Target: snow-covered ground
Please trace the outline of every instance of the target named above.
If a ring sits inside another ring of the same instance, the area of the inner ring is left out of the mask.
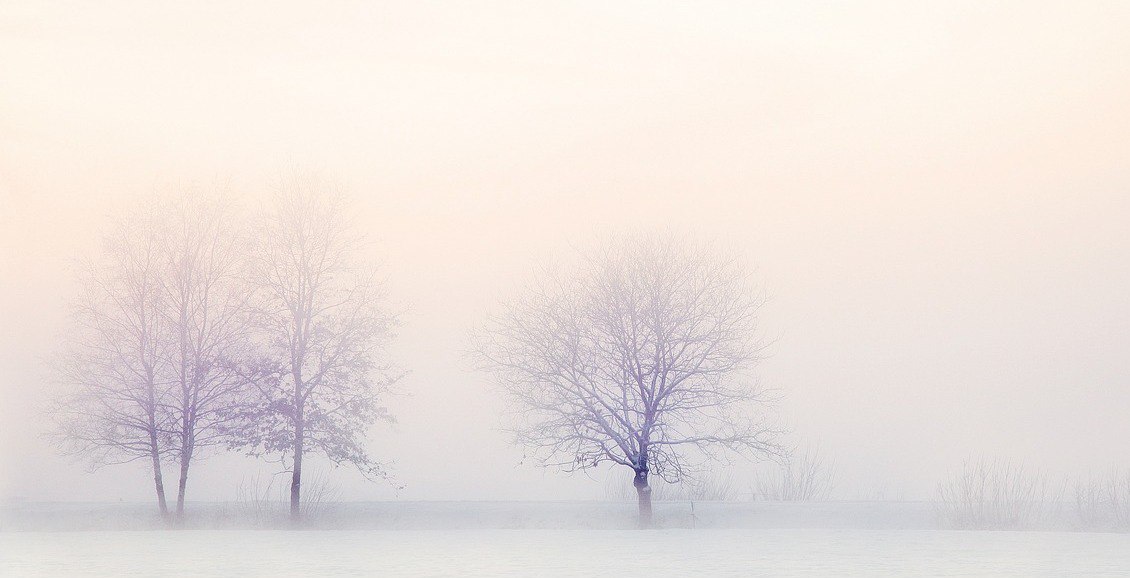
[[[840,530],[566,530],[429,530],[267,531],[241,530],[30,532],[0,532],[0,575],[17,577],[56,576],[413,576],[643,576],[651,578],[671,576],[1125,576],[1130,575],[1130,536],[1113,534],[997,532]]]
[[[637,521],[637,505],[633,502],[593,501],[589,502],[423,501],[353,502],[323,504],[305,526],[310,529],[403,530],[498,529],[634,529]],[[681,502],[656,502],[655,523],[659,528],[812,529],[911,529],[924,530],[937,529],[937,518],[929,502],[823,502],[801,503],[763,502]],[[20,503],[0,505],[0,531],[113,530],[143,530],[164,528],[152,503],[95,503],[61,502],[57,503]],[[285,503],[212,502],[188,504],[187,529],[254,529],[287,528]]]
[[[186,529],[165,530],[148,504],[10,504],[0,507],[0,576],[26,577],[47,576],[617,576],[1018,576],[1130,576],[1130,535],[1075,532],[978,532],[939,530],[929,503],[843,502],[800,504],[766,503],[695,503],[666,503],[656,504],[659,530],[634,530],[634,504],[607,502],[386,502],[329,505],[306,529],[279,529],[286,524],[272,504],[265,513],[248,504],[193,504]]]

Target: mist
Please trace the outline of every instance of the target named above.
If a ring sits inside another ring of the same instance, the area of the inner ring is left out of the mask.
[[[384,305],[399,316],[387,355],[407,372],[383,401],[397,422],[367,429],[367,450],[390,469],[391,481],[372,483],[349,468],[314,459],[313,470],[331,480],[339,501],[578,501],[611,499],[632,475],[608,465],[568,475],[539,465],[511,436],[513,401],[468,355],[474,334],[547,265],[564,263],[618,235],[662,233],[702,241],[736,256],[767,297],[758,311],[758,337],[768,344],[752,375],[780,398],[771,409],[788,445],[817,448],[835,467],[834,500],[925,501],[970,460],[1011,460],[1060,483],[1130,466],[1118,444],[1130,434],[1122,409],[1130,405],[1130,237],[1130,112],[1129,7],[1118,3],[999,2],[806,4],[742,3],[336,3],[316,7],[299,4],[29,3],[6,4],[0,35],[0,320],[0,500],[11,502],[149,502],[153,483],[137,463],[87,471],[83,464],[59,454],[46,436],[43,409],[63,388],[52,364],[69,329],[68,309],[79,289],[75,263],[96,254],[113,219],[140,203],[170,199],[190,185],[218,186],[243,215],[269,206],[274,179],[292,169],[322,176],[342,190],[364,261],[378,266]],[[194,465],[190,502],[233,502],[252,480],[274,477],[280,467],[218,448]],[[735,496],[751,492],[765,459],[736,456],[711,472],[733,481]]]

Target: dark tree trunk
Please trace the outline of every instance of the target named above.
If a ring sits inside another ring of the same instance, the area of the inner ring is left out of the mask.
[[[183,520],[184,515],[187,480],[190,465],[194,449],[194,415],[189,409],[190,397],[186,394],[183,401],[185,409],[182,414],[180,441],[178,490],[176,508],[176,518],[178,522]]]
[[[305,359],[305,344],[306,334],[303,329],[305,309],[299,308],[295,315],[294,322],[297,341],[291,350],[290,369],[293,382],[294,437],[292,478],[290,492],[290,519],[296,523],[301,520],[301,479],[304,448],[305,418],[304,414],[305,396],[303,374],[303,363]]]
[[[641,529],[650,527],[652,523],[652,502],[651,497],[652,491],[649,485],[648,476],[648,470],[644,468],[636,470],[633,481],[633,485],[636,489],[638,497],[639,517],[639,526]]]
[[[181,421],[178,489],[176,509],[176,519],[178,523],[183,520],[184,510],[184,501],[188,470],[192,452],[192,440],[191,433],[193,426],[191,419],[191,409],[192,391],[189,368],[189,339],[187,331],[188,321],[187,303],[182,301],[180,312],[180,377],[181,399]],[[195,372],[191,378],[195,380]]]
[[[294,445],[294,455],[290,493],[290,514],[291,520],[296,522],[301,519],[300,499],[301,493],[301,485],[302,465],[304,446],[304,430],[303,413],[300,407],[296,413]]]
[[[148,403],[147,412],[149,441],[155,487],[157,495],[159,508],[162,518],[167,518],[169,512],[164,488],[161,461],[160,449],[157,437],[156,402],[154,387],[154,369],[146,362],[144,366],[146,371]]]
[[[178,491],[176,509],[176,516],[178,520],[183,519],[184,513],[184,508],[187,480],[190,463],[191,453],[191,448],[181,452],[178,486]]]
[[[168,517],[168,508],[164,489],[162,472],[159,452],[156,437],[156,433],[152,427],[150,430],[150,443],[152,463],[155,487],[160,511],[162,517]]]

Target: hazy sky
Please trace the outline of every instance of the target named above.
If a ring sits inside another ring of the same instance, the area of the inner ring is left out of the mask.
[[[1064,474],[1130,465],[1130,298],[1130,2],[623,2],[559,3],[310,3],[5,2],[0,8],[0,393],[0,498],[148,500],[153,490],[142,464],[93,473],[50,452],[37,410],[53,389],[46,364],[65,328],[65,307],[75,290],[70,260],[93,252],[109,217],[139,198],[177,182],[227,180],[249,210],[257,205],[273,172],[293,163],[337,177],[356,199],[358,225],[374,242],[372,259],[383,261],[392,305],[406,310],[394,353],[409,374],[392,406],[401,423],[373,429],[372,451],[391,460],[404,490],[365,483],[347,469],[333,474],[346,499],[560,499],[601,497],[605,483],[517,465],[522,455],[499,430],[500,395],[462,356],[470,329],[541,262],[616,231],[667,228],[714,240],[745,255],[772,297],[763,310],[764,335],[778,338],[758,375],[786,396],[780,411],[799,439],[819,442],[838,465],[841,496],[929,497],[937,481],[969,455],[1004,456]],[[219,455],[194,467],[189,499],[229,499],[257,467],[253,460]]]

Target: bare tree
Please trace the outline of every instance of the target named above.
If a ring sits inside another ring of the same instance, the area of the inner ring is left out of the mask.
[[[717,459],[719,450],[732,450],[756,456],[782,456],[775,430],[762,423],[758,409],[767,399],[745,374],[761,348],[752,340],[760,300],[737,261],[670,237],[618,241],[604,251],[584,255],[578,271],[570,275],[548,275],[522,298],[509,304],[501,314],[490,319],[475,349],[485,368],[493,370],[526,415],[516,430],[516,440],[533,448],[546,464],[573,471],[610,463],[632,469],[641,526],[649,526],[652,518],[650,476],[655,475],[672,484],[692,474],[701,463]]]
[[[121,221],[103,240],[102,258],[85,263],[81,280],[83,293],[76,303],[72,338],[63,353],[59,369],[67,390],[54,404],[52,413],[58,443],[63,451],[83,457],[92,468],[144,459],[150,461],[157,499],[162,516],[168,513],[162,473],[162,460],[173,450],[168,436],[172,417],[167,386],[167,345],[160,277],[162,267],[158,229],[154,213],[148,210]]]
[[[266,217],[252,271],[263,297],[257,317],[268,351],[256,370],[260,399],[257,407],[246,416],[245,427],[234,443],[250,448],[251,453],[279,455],[291,468],[290,511],[292,519],[299,520],[304,456],[310,452],[320,452],[336,464],[348,463],[356,466],[367,478],[385,477],[384,469],[364,450],[364,432],[378,420],[393,420],[378,398],[398,378],[377,357],[390,336],[395,319],[379,309],[371,274],[356,266],[357,239],[350,236],[341,199],[334,189],[316,177],[293,172],[280,178],[273,212]]]
[[[172,386],[171,400],[177,422],[174,438],[179,469],[176,511],[178,518],[183,516],[188,473],[193,458],[208,447],[228,442],[229,423],[238,416],[247,396],[248,385],[237,365],[246,357],[249,347],[249,299],[251,294],[244,275],[246,238],[241,232],[230,208],[218,199],[209,200],[203,190],[193,187],[171,207],[162,237],[163,272],[161,282],[169,343],[167,348]]]

